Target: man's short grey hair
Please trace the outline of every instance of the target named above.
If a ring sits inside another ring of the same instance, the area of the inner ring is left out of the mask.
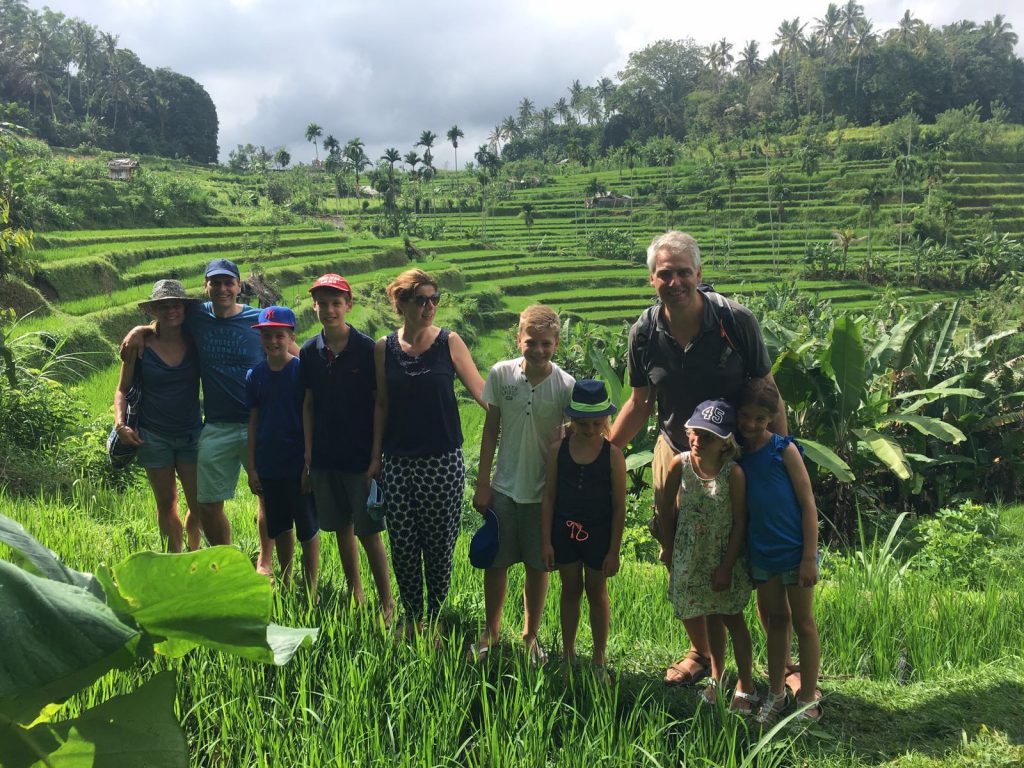
[[[687,233],[674,230],[665,233],[654,238],[647,250],[647,264],[651,275],[655,270],[657,253],[662,250],[666,250],[675,255],[685,255],[690,257],[694,270],[701,270],[701,264],[700,249],[695,239]]]

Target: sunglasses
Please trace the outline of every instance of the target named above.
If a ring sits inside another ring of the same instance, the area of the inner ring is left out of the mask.
[[[406,301],[410,301],[421,307],[426,307],[428,303],[434,306],[438,305],[441,299],[441,293],[437,293],[428,296],[426,295],[413,295]]]

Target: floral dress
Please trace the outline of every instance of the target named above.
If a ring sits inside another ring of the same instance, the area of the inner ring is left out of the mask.
[[[669,598],[673,605],[676,617],[681,620],[712,614],[735,614],[742,611],[749,599],[752,587],[745,556],[741,554],[734,567],[730,589],[720,592],[712,591],[712,573],[721,563],[727,548],[732,526],[732,508],[729,477],[733,462],[726,462],[716,477],[706,480],[696,474],[691,464],[691,453],[682,453],[681,479],[678,500],[679,508],[669,580]]]

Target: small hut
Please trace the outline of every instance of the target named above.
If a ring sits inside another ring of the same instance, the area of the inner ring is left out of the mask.
[[[131,181],[134,172],[139,166],[139,161],[126,157],[112,159],[107,163],[109,178],[110,180]]]

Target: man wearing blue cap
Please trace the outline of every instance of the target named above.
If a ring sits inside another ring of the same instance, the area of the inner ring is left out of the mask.
[[[206,537],[211,544],[229,544],[231,540],[230,524],[224,512],[224,501],[233,497],[241,469],[246,465],[249,410],[246,403],[245,380],[248,371],[264,359],[258,331],[251,327],[258,321],[260,310],[237,302],[242,286],[238,267],[228,259],[220,258],[208,262],[205,271],[205,290],[211,301],[188,306],[185,326],[198,348],[203,395],[204,427],[199,440],[198,469],[198,488],[199,514]],[[263,574],[271,573],[272,541],[267,537],[265,516],[261,499],[259,510],[260,553],[256,569]],[[122,358],[132,349],[142,352],[144,335],[151,332],[150,326],[140,326],[130,332],[122,344]]]

